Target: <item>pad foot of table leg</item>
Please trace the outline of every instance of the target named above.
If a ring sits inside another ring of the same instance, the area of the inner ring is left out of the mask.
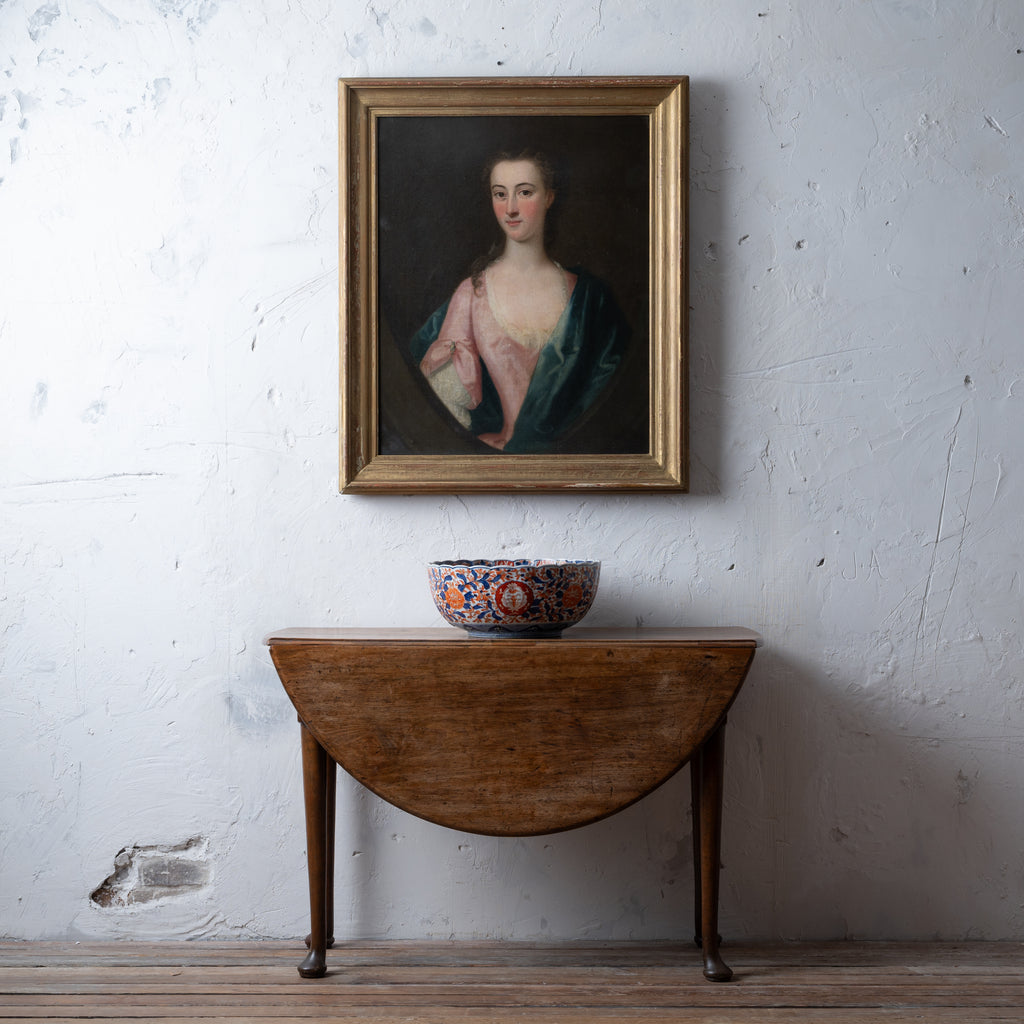
[[[325,951],[319,950],[311,950],[298,968],[298,972],[302,978],[319,978],[325,976],[326,972],[326,958]]]
[[[705,979],[711,982],[729,982],[733,977],[733,971],[727,966],[719,955],[715,954],[705,954],[704,961],[704,968],[703,972]]]

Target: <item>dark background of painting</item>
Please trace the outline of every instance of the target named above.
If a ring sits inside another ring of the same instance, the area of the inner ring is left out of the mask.
[[[609,389],[558,447],[557,453],[646,453],[649,449],[649,228],[649,126],[645,116],[389,116],[378,119],[378,272],[380,371],[380,454],[424,454],[495,453],[459,426],[436,398],[412,359],[408,341],[467,275],[472,262],[502,236],[492,210],[483,168],[498,151],[541,150],[555,168],[556,198],[549,214],[549,255],[567,268],[582,266],[610,286],[633,331],[628,353]]]

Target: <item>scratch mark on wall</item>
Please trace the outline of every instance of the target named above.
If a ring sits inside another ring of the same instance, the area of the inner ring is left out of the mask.
[[[772,477],[774,469],[774,461],[770,454],[771,441],[769,439],[766,443],[760,457],[760,460],[765,470],[767,478],[767,487],[770,492],[771,489]]]
[[[800,365],[819,362],[825,359],[830,359],[854,353],[872,351],[867,347],[859,347],[803,357],[766,367],[743,371],[729,373],[728,378],[744,379],[759,378],[783,370],[789,369]]]
[[[26,488],[32,488],[73,484],[103,482],[124,479],[154,479],[167,475],[159,472],[136,472],[134,473],[118,473],[89,477],[51,479],[28,482],[23,484],[12,485],[11,489]]]
[[[959,432],[964,409],[962,404],[953,427],[946,459],[946,466],[938,512],[937,523],[919,616],[916,639],[918,645],[923,641],[926,629],[926,622],[934,584],[940,549],[946,518],[954,456],[959,440]],[[969,522],[968,513],[976,479],[980,443],[977,438],[971,476],[962,513],[962,522],[956,544],[956,552],[953,558],[953,574],[946,592],[946,599],[938,624],[936,640],[941,633],[942,627],[951,599],[962,557],[962,551]],[[915,649],[915,664],[917,654]]]
[[[957,433],[963,410],[962,405],[953,428],[952,435],[947,453],[946,466],[939,506],[935,538],[933,542],[930,562],[921,603],[916,637],[919,643],[923,638],[925,622],[931,592],[932,588],[943,524],[950,477],[952,469],[952,459],[957,441]]]
[[[947,615],[960,568],[969,522],[969,509],[976,481],[978,463],[980,456],[980,436],[975,437],[975,449],[972,463],[971,478],[968,486],[966,498],[963,505],[961,526],[957,542],[952,575],[946,593],[946,598],[936,632],[936,639],[941,638],[943,627]]]
[[[997,122],[995,118],[989,115],[985,115],[985,121],[988,126],[1000,134],[1005,137],[1009,137],[1008,132],[1003,129],[1001,125]]]
[[[260,331],[272,314],[279,313],[278,321],[282,320],[302,309],[307,302],[315,296],[335,279],[336,268],[304,282],[286,294],[264,311],[262,305],[258,303],[254,308],[254,312],[259,318],[251,333],[250,350],[255,351]]]

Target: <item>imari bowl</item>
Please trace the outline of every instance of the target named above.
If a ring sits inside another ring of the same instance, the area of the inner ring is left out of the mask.
[[[590,609],[598,586],[600,561],[511,559],[507,560],[459,560],[429,563],[428,572],[432,595],[441,615],[451,624],[478,636],[557,637],[563,630],[579,622]]]

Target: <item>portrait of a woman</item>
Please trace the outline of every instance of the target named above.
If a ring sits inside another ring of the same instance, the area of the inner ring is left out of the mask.
[[[580,266],[562,267],[548,252],[546,226],[559,193],[550,164],[540,152],[500,152],[485,168],[484,182],[500,235],[492,250],[478,260],[447,301],[436,310],[411,340],[412,357],[434,393],[456,422],[491,450],[514,454],[551,452],[605,393],[620,366],[630,338],[630,329],[609,287]]]
[[[379,227],[376,260],[380,455],[504,455],[643,454],[649,450],[650,402],[649,129],[643,116],[521,115],[383,117],[377,126],[376,220]]]

